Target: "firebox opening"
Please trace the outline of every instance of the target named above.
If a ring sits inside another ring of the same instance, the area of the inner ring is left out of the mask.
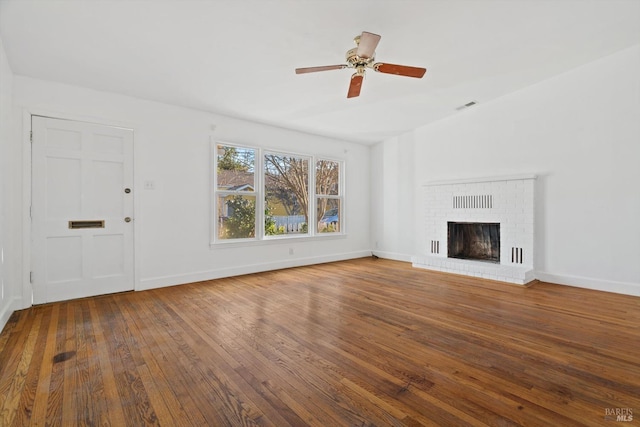
[[[500,261],[500,223],[494,223],[448,222],[448,257],[453,258],[466,259],[499,263]]]

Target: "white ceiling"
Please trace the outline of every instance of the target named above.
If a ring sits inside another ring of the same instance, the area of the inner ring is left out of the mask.
[[[230,1],[154,0],[139,1],[111,0],[0,0],[0,33],[13,73],[154,100],[370,144],[463,111],[455,109],[472,100],[481,104],[625,48],[640,44],[640,0],[234,0]],[[352,70],[347,69],[300,75],[294,74],[294,68],[344,63],[344,52],[355,46],[352,39],[364,30],[382,35],[376,54],[377,61],[424,67],[428,70],[422,80],[367,71],[360,98],[345,98]]]

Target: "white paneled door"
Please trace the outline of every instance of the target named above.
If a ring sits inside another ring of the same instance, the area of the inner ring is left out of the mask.
[[[35,304],[131,290],[134,286],[133,261],[133,134],[131,130],[94,124],[36,116],[32,116],[32,281]]]

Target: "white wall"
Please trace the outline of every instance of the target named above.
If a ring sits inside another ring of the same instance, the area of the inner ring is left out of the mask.
[[[0,39],[0,329],[1,331],[13,311],[20,306],[19,300],[20,296],[19,278],[20,268],[17,256],[16,234],[15,230],[20,228],[20,222],[15,223],[16,217],[15,212],[10,208],[14,207],[16,187],[20,188],[16,181],[18,171],[15,167],[13,158],[18,147],[18,161],[20,157],[19,147],[12,135],[12,97],[13,75]]]
[[[389,140],[374,148],[373,152],[400,151],[413,160],[414,179],[410,181],[403,164],[389,164],[388,160],[376,157],[371,171],[381,170],[385,181],[395,180],[398,188],[413,188],[413,197],[417,199],[419,186],[426,181],[533,173],[539,176],[536,183],[536,253],[535,266],[538,278],[553,282],[631,294],[640,296],[640,119],[640,45],[617,53],[489,103],[477,105],[450,118],[418,129],[398,139]],[[372,223],[372,241],[390,233],[404,234],[402,222],[383,222],[377,219]],[[416,255],[424,252],[420,220],[414,222],[415,234],[411,242],[402,246],[395,245],[380,247],[379,251],[393,251],[410,246]],[[383,202],[376,200],[374,191],[373,205],[394,205],[397,199],[383,192]]]
[[[415,231],[412,226],[415,221],[415,206],[413,194],[414,188],[414,167],[413,150],[406,147],[412,147],[412,135],[406,134],[395,138],[391,138],[383,144],[378,144],[372,148],[372,212],[371,221],[373,229],[371,233],[372,237],[371,246],[376,255],[386,258],[409,262],[414,251],[414,237]]]
[[[369,147],[221,116],[205,112],[76,87],[15,76],[14,101],[21,116],[26,112],[123,126],[134,128],[135,221],[136,289],[143,289],[238,274],[370,255],[369,236]],[[346,237],[279,241],[240,247],[216,249],[210,248],[211,136],[223,141],[284,150],[346,160]],[[144,181],[154,181],[156,190],[144,190]]]

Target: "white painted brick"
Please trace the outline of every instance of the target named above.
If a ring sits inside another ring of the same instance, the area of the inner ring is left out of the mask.
[[[423,260],[425,267],[479,277],[489,276],[494,279],[516,283],[532,280],[533,274],[534,221],[534,198],[535,192],[534,179],[500,179],[490,182],[468,183],[457,183],[427,186],[421,194],[423,195],[424,235],[428,236],[427,241],[440,240],[441,254],[429,254],[428,259]],[[488,222],[501,222],[501,249],[500,253],[502,264],[490,266],[484,263],[464,260],[454,260],[447,258],[447,221],[463,222],[467,221]],[[493,209],[453,209],[453,196],[476,196],[490,194],[493,200]],[[511,247],[523,247],[524,266],[511,267]]]

